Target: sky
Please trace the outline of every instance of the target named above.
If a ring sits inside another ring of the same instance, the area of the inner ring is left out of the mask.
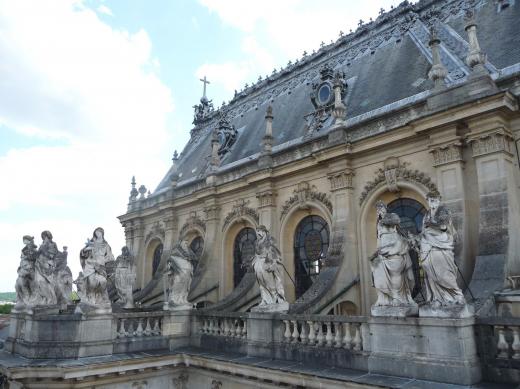
[[[97,226],[102,226],[116,257],[124,244],[124,231],[116,217],[126,212],[132,175],[152,192],[169,169],[174,150],[181,151],[188,140],[193,118],[193,107],[202,96],[202,76],[209,78],[208,97],[218,106],[232,98],[234,92],[277,69],[319,47],[321,42],[336,40],[340,32],[356,28],[359,20],[376,19],[381,8],[388,9],[401,3],[393,0],[333,0],[327,1],[305,0],[152,0],[0,0],[0,292],[14,291],[23,235],[32,235],[39,246],[42,230],[50,230],[59,248],[68,247],[68,261],[75,279],[80,269],[79,251]]]

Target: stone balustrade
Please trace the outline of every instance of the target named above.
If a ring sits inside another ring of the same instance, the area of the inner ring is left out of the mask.
[[[281,320],[284,326],[283,343],[304,345],[316,347],[324,347],[339,348],[356,351],[362,351],[363,347],[362,330],[361,326],[365,319],[360,317],[314,316],[300,316],[282,315]]]
[[[131,338],[136,338],[156,336],[162,336],[162,330],[163,312],[141,312],[139,313],[134,313],[114,314],[117,323],[116,330],[116,337],[120,339]]]
[[[243,339],[247,339],[247,318],[245,314],[237,313],[228,313],[224,314],[198,314],[199,326],[199,330],[200,334],[219,336],[232,338]]]
[[[515,326],[505,325],[495,325],[494,330],[496,342],[497,355],[495,356],[498,358],[505,359],[509,359],[520,360],[520,324]]]

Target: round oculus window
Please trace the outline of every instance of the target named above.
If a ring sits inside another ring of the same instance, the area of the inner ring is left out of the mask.
[[[328,104],[331,98],[332,91],[330,85],[327,83],[323,83],[318,90],[318,101],[320,105],[324,105]]]

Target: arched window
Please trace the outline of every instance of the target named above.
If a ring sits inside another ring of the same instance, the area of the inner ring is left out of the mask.
[[[196,257],[196,261],[193,265],[193,267],[194,271],[197,267],[203,252],[204,244],[204,240],[201,236],[197,236],[191,241],[190,246],[191,249],[194,253]]]
[[[247,227],[242,229],[236,237],[234,244],[234,272],[233,279],[235,288],[240,283],[247,270],[247,265],[254,255],[255,251],[256,233],[254,229]]]
[[[152,275],[156,275],[154,274],[156,273],[160,263],[163,250],[163,245],[161,242],[155,249],[153,254],[152,269]]]
[[[308,216],[301,220],[296,229],[294,240],[295,279],[296,285],[296,298],[299,298],[312,284],[315,278],[320,272],[323,264],[323,260],[327,254],[329,243],[329,228],[327,222],[319,216]]]
[[[410,234],[418,235],[421,232],[423,219],[427,211],[423,205],[414,199],[406,198],[401,198],[391,202],[387,206],[387,211],[399,215],[401,222],[401,229]],[[416,251],[410,249],[409,253],[412,261],[415,282],[415,286],[412,292],[412,296],[415,297],[420,292],[422,281],[420,270],[419,259]]]

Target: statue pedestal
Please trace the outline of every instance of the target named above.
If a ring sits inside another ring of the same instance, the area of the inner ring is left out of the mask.
[[[480,381],[482,373],[478,356],[474,330],[475,318],[457,319],[419,318],[386,318],[381,317],[369,319],[369,330],[363,343],[368,343],[363,349],[370,352],[368,366],[370,373],[394,375],[418,379],[463,385],[471,385]]]
[[[75,313],[78,314],[90,315],[94,314],[101,315],[110,314],[112,313],[112,309],[111,305],[99,306],[94,306],[89,304],[83,303],[80,302],[76,307],[75,309]]]
[[[430,304],[426,304],[419,307],[419,317],[445,318],[460,319],[474,317],[474,308],[472,305],[464,304],[454,304],[446,306],[434,306]]]
[[[5,349],[10,352],[18,354],[28,358],[42,359],[55,358],[74,358],[99,355],[110,355],[113,351],[113,338],[114,332],[112,315],[103,315],[91,313],[87,315],[64,313],[59,314],[59,307],[34,307],[34,313],[12,313],[8,338],[5,343]]]
[[[281,302],[283,303],[261,305],[251,308],[251,312],[260,312],[273,313],[277,312],[281,313],[286,312],[289,310],[289,303],[287,302]]]
[[[401,317],[399,318],[408,317],[413,317],[418,316],[419,312],[419,308],[417,305],[397,306],[375,306],[375,305],[371,307],[371,316],[376,317]]]

